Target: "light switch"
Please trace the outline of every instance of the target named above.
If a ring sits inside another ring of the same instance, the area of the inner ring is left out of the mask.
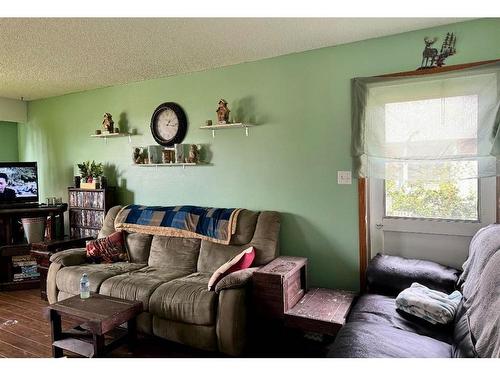
[[[338,184],[352,184],[352,178],[351,171],[338,171]]]

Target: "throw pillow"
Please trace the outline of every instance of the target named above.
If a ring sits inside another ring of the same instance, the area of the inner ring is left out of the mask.
[[[86,256],[96,263],[104,263],[125,262],[129,261],[128,255],[124,243],[123,232],[116,232],[108,236],[100,239],[88,241],[86,247]]]
[[[255,257],[255,251],[253,247],[249,247],[249,248],[241,252],[218,268],[212,275],[208,283],[208,290],[213,291],[218,281],[219,281],[225,276],[233,272],[240,270],[245,269],[250,267]]]

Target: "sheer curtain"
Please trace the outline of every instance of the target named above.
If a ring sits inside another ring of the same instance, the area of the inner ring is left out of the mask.
[[[432,181],[471,179],[498,175],[497,157],[500,153],[499,125],[500,119],[500,61],[461,70],[442,73],[400,77],[386,77],[354,78],[352,84],[353,105],[352,124],[352,151],[356,174],[360,177],[370,177],[391,180],[415,181],[419,180]]]

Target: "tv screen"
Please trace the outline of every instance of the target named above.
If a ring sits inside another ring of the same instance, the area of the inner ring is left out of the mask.
[[[0,162],[0,204],[11,203],[15,203],[38,202],[39,198],[38,193],[37,162]]]

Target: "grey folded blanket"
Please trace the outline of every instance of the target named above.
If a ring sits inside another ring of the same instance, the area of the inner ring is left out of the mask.
[[[438,291],[430,289],[420,284],[415,282],[408,288],[402,291],[397,297],[395,302],[397,308],[405,312],[423,319],[433,324],[447,324],[453,320],[457,309],[462,297],[460,291],[455,291],[448,295]]]

